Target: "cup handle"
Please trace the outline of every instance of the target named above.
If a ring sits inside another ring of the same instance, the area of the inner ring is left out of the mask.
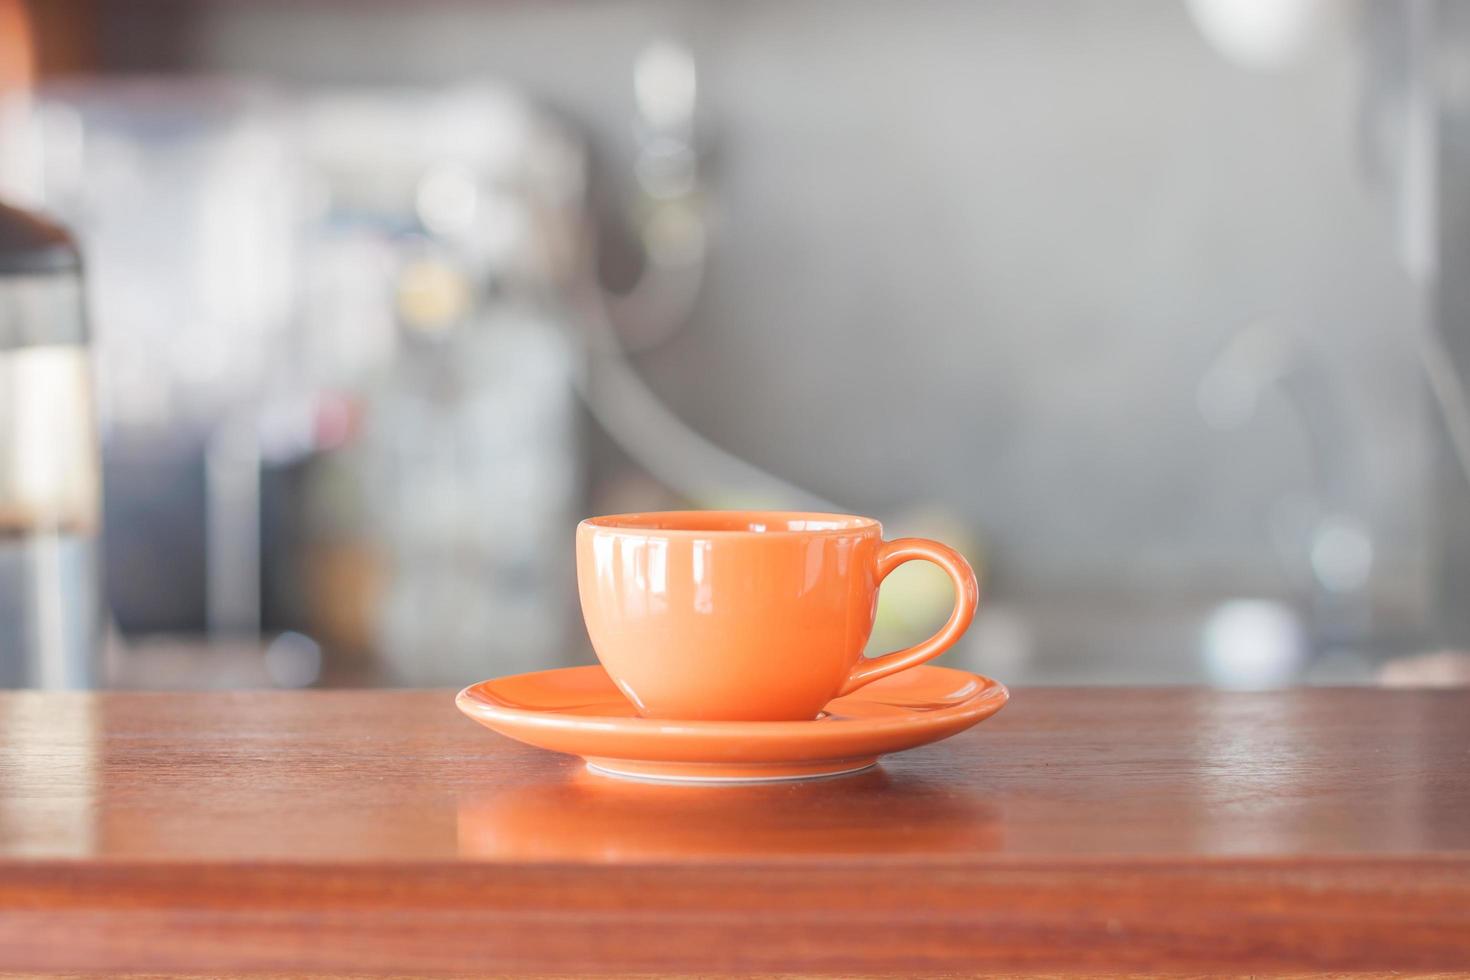
[[[880,584],[896,567],[913,560],[925,559],[938,565],[950,576],[955,588],[955,606],[948,620],[939,631],[929,638],[911,647],[874,658],[864,658],[853,670],[839,694],[846,695],[871,682],[902,670],[922,664],[942,654],[954,644],[971,624],[978,604],[979,590],[974,571],[965,558],[952,548],[933,540],[918,538],[901,538],[882,543],[877,556],[877,577]]]

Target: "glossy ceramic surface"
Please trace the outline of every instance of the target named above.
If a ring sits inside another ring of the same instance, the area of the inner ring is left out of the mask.
[[[803,721],[672,721],[640,717],[601,668],[593,666],[537,672],[483,682],[463,690],[456,699],[459,710],[490,729],[531,745],[584,757],[594,772],[635,778],[686,781],[772,781],[853,773],[871,767],[879,756],[934,742],[966,729],[998,711],[1009,699],[1005,686],[991,679],[955,669],[924,666],[883,678],[830,703],[818,719]]]
[[[584,520],[577,529],[578,582],[584,619],[599,660],[627,699],[646,717],[697,720],[811,720],[835,697],[939,656],[969,627],[979,598],[974,573],[962,555],[937,542],[912,537],[885,542],[878,521],[856,516],[786,512],[694,511],[622,515]],[[866,660],[861,656],[872,629],[879,585],[894,568],[915,558],[933,561],[955,582],[956,602],[952,616],[934,636],[905,650]]]

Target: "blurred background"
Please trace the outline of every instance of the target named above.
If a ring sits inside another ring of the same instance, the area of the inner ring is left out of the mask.
[[[752,3],[465,0],[0,0],[0,199],[65,225],[79,242],[91,388],[29,381],[15,342],[0,373],[5,412],[56,419],[47,396],[98,416],[96,520],[1,516],[0,604],[76,592],[94,569],[103,583],[96,608],[72,598],[44,615],[93,617],[105,651],[99,682],[124,687],[459,685],[496,674],[590,661],[572,579],[572,526],[585,514],[679,507],[748,506],[853,511],[960,547],[984,578],[985,611],[947,662],[1019,683],[1432,684],[1469,682],[1470,610],[1470,289],[1458,274],[1470,256],[1470,9],[1445,0],[1043,0]],[[885,586],[872,653],[913,642],[942,622],[952,601],[942,572],[908,565]]]

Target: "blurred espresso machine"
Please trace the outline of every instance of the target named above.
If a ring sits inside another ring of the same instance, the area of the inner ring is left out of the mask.
[[[565,539],[582,497],[574,347],[559,299],[584,215],[582,147],[516,93],[486,82],[425,91],[358,89],[294,94],[231,79],[150,79],[54,82],[37,91],[31,120],[42,160],[37,200],[75,226],[88,254],[107,500],[106,589],[120,638],[119,679],[172,636],[264,665],[257,683],[458,685],[490,674],[557,664],[564,658],[572,580]]]

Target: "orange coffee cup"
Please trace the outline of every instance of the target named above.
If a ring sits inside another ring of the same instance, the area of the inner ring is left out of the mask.
[[[830,700],[883,677],[933,659],[949,649],[971,624],[978,600],[978,586],[971,566],[957,551],[935,541],[908,537],[884,542],[880,523],[865,517],[813,513],[746,511],[686,511],[618,515],[582,520],[577,529],[578,584],[584,618],[597,656],[614,682],[643,716],[662,719],[813,720]],[[879,584],[897,566],[921,558],[937,563],[954,581],[957,601],[950,618],[933,637],[906,649],[867,660],[862,655],[873,625]]]

